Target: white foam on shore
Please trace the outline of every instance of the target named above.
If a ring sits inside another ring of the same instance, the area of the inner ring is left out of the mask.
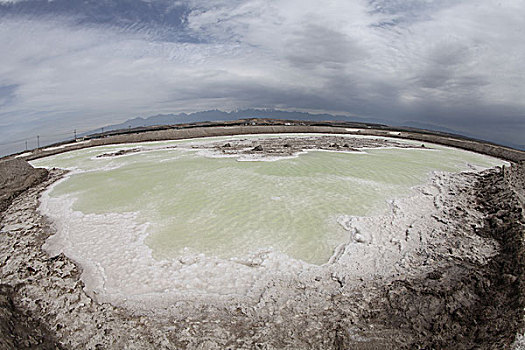
[[[307,270],[308,265],[271,249],[254,252],[243,257],[224,259],[197,254],[187,254],[175,259],[157,260],[153,258],[152,251],[144,242],[150,222],[141,223],[137,221],[138,213],[129,212],[124,213],[86,214],[71,210],[75,199],[67,195],[53,197],[49,194],[57,184],[68,179],[66,177],[47,189],[41,197],[40,211],[52,219],[56,232],[46,242],[42,248],[53,256],[63,253],[83,267],[82,278],[87,293],[98,301],[137,307],[146,298],[160,307],[165,307],[182,298],[219,298],[244,297],[252,295],[263,286],[267,278],[283,272],[289,273]]]

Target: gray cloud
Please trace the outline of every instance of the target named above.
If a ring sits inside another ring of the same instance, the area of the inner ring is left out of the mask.
[[[28,0],[17,2],[0,1],[0,130],[1,140],[17,139],[34,133],[65,134],[74,129],[87,129],[122,121],[133,116],[163,113],[190,112],[205,109],[232,109],[252,107],[323,110],[364,116],[399,122],[413,120],[464,130],[494,141],[522,143],[525,103],[525,43],[522,39],[524,32],[525,3],[517,0],[505,0],[497,3],[487,0],[437,1],[412,0],[408,1],[362,0],[321,2],[312,0],[224,0],[208,3],[199,1],[135,0],[82,1],[78,0]]]
[[[348,63],[362,60],[368,58],[368,53],[351,37],[340,32],[313,24],[308,24],[299,31],[294,32],[285,44],[286,49],[285,54],[285,58],[289,60],[291,65],[298,68],[311,69],[321,66],[330,69],[341,69]]]

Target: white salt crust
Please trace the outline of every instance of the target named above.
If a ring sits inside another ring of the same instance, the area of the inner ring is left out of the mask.
[[[268,283],[277,276],[313,276],[330,272],[342,279],[367,280],[402,272],[408,262],[403,258],[435,238],[430,236],[428,216],[436,210],[433,198],[439,191],[439,186],[427,185],[417,189],[414,196],[391,202],[391,211],[387,215],[372,217],[339,216],[338,221],[348,232],[348,239],[336,248],[328,263],[321,266],[312,265],[270,249],[254,253],[242,258],[226,259],[190,254],[172,260],[157,260],[153,258],[151,249],[144,243],[149,223],[137,224],[137,213],[82,214],[71,209],[74,200],[68,196],[50,197],[53,185],[42,194],[40,211],[54,220],[56,233],[45,242],[44,249],[51,255],[64,254],[80,264],[86,292],[100,302],[107,302],[137,310],[166,309],[182,300],[215,300],[223,302],[247,299],[255,300]],[[481,237],[479,244],[486,257],[496,253],[496,245],[483,243]]]
[[[245,297],[256,293],[258,282],[264,281],[267,277],[281,273],[298,273],[309,268],[319,268],[269,249],[233,259],[223,259],[197,254],[189,254],[173,260],[157,260],[153,258],[151,249],[144,243],[149,223],[137,224],[137,213],[84,214],[71,209],[75,200],[67,195],[55,197],[49,195],[53,188],[65,177],[45,191],[41,198],[40,212],[53,219],[56,233],[47,240],[43,248],[52,256],[63,253],[81,265],[83,269],[82,278],[85,284],[86,292],[101,302],[109,302],[117,305],[141,303],[143,298],[156,299],[157,304],[168,304],[181,298],[205,296]]]

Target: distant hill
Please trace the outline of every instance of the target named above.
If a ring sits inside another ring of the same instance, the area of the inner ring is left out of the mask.
[[[322,114],[315,114],[304,112],[292,112],[269,109],[247,109],[228,112],[217,110],[210,110],[188,114],[184,113],[176,114],[162,114],[151,116],[146,118],[138,117],[128,120],[122,123],[104,126],[102,130],[107,131],[147,126],[168,125],[208,121],[227,121],[250,118],[264,118],[319,121],[334,120],[360,122],[368,123],[387,124],[389,121],[371,118],[350,117],[342,115]],[[84,133],[78,136],[83,136],[101,132],[102,128]]]
[[[452,134],[459,134],[464,136],[471,137],[475,138],[475,136],[449,128],[429,123],[427,123],[416,121],[402,121],[404,122],[394,124],[395,126],[415,128],[420,129],[445,132]]]
[[[455,130],[450,128],[444,127],[438,125],[416,121],[404,121],[404,122],[392,125],[397,126],[403,126],[415,128],[420,129],[435,131],[439,131],[452,134],[459,135],[475,139],[480,140],[479,136],[477,136],[468,132]],[[507,142],[503,143],[501,142],[495,142],[509,147],[521,150],[525,150],[525,144],[515,144]],[[485,141],[491,141],[490,139]]]

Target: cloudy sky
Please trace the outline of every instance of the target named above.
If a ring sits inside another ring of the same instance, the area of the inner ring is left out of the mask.
[[[132,117],[213,109],[271,108],[328,112],[387,120],[392,122],[415,121],[443,126],[500,143],[525,144],[525,0],[215,0],[0,0],[0,147],[6,147],[38,134],[48,137],[72,134],[73,129],[86,130],[123,121]]]

